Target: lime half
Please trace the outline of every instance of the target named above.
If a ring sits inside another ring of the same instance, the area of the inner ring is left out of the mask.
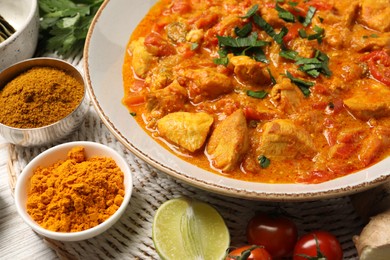
[[[158,209],[154,218],[152,235],[156,250],[159,255],[162,259],[171,260],[181,259],[192,260],[216,260],[223,259],[230,243],[230,237],[228,229],[223,219],[216,209],[208,204],[200,201],[188,198],[181,197],[166,201]]]

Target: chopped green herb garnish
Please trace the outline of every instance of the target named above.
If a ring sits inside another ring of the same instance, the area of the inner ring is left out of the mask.
[[[315,32],[315,34],[308,35],[307,39],[310,40],[316,40],[319,42],[317,43],[321,43],[324,36],[325,29],[321,28],[316,25],[313,29]]]
[[[217,35],[219,46],[226,47],[238,48],[255,47],[262,47],[268,45],[269,43],[265,41],[259,40],[258,41],[258,36],[257,32],[253,32],[250,36],[242,38],[233,38],[229,36],[219,36]]]
[[[199,46],[199,44],[197,43],[191,43],[191,45],[190,49],[193,50],[197,49]]]
[[[253,20],[255,24],[262,28],[267,34],[273,38],[274,37],[276,33],[271,25],[266,22],[260,15],[256,14],[253,15]]]
[[[298,2],[293,2],[291,1],[287,3],[289,4],[289,5],[294,7],[298,5]]]
[[[287,36],[288,30],[286,27],[282,27],[281,31],[273,37],[274,39],[277,43],[282,45],[283,43],[283,38],[286,34]]]
[[[298,33],[301,38],[307,38],[307,34],[305,30],[304,29],[300,29],[299,28]]]
[[[130,115],[134,117],[135,115],[136,117],[136,113],[134,112],[130,112]]]
[[[269,167],[270,163],[270,161],[266,156],[262,155],[258,157],[259,165],[260,163],[261,168],[264,168],[262,169]]]
[[[318,50],[317,49],[314,58],[310,58],[300,57],[296,51],[290,50],[282,50],[279,54],[281,57],[292,60],[296,62],[297,63],[294,64],[299,65],[299,70],[303,71],[309,75],[316,78],[320,75],[320,73],[324,74],[326,76],[331,76],[332,74],[328,66],[329,62],[329,59],[327,55]]]
[[[258,6],[257,4],[255,5],[250,8],[246,14],[247,15],[245,15],[240,18],[244,18],[243,19],[252,17],[257,11],[258,10]]]
[[[247,37],[252,30],[252,24],[250,23],[245,24],[242,28],[235,27],[235,32],[237,36],[242,38],[243,37]]]
[[[220,49],[219,48],[218,53],[220,57],[219,58],[215,58],[213,61],[214,63],[218,65],[222,65],[227,66],[229,62],[229,60],[227,56],[228,52],[224,49]]]
[[[66,0],[38,0],[40,17],[40,36],[39,44],[42,51],[56,52],[66,58],[70,56],[73,52],[83,50],[84,45],[89,27],[94,16],[103,2],[103,0],[90,0],[86,1]]]
[[[316,11],[316,8],[312,6],[310,6],[305,18],[304,22],[303,23],[303,24],[305,27],[309,25],[311,23],[312,19],[313,18]]]
[[[281,51],[280,51],[279,55],[284,58],[292,60],[296,61],[299,57],[298,52],[291,50],[283,50]]]
[[[312,64],[321,64],[321,61],[316,58],[298,58],[296,62],[297,65]]]
[[[321,61],[322,63],[321,71],[320,72],[326,76],[328,76],[328,77],[332,75],[332,73],[329,68],[329,57],[324,53],[318,50],[316,50],[315,58]]]
[[[269,68],[268,66],[267,69],[267,70],[270,76],[271,81],[273,84],[274,85],[277,83],[276,80],[272,74],[270,69]]]
[[[220,58],[213,61],[217,64],[223,64],[227,65],[228,60],[225,59],[228,53],[232,53],[235,55],[245,55],[251,57],[257,61],[268,63],[268,61],[261,47],[270,44],[265,41],[259,40],[257,32],[253,32],[252,34],[247,37],[241,38],[233,38],[229,36],[217,36],[218,41],[220,48]],[[223,58],[222,60],[219,59]]]
[[[264,52],[261,48],[256,48],[254,52],[252,49],[252,55],[248,55],[251,56],[257,61],[265,63],[267,63],[268,65],[269,61],[266,57],[266,56]]]
[[[222,65],[227,66],[229,62],[229,61],[228,57],[222,57],[218,58],[215,58],[213,61],[214,63],[218,65]]]
[[[366,39],[370,37],[372,38],[376,38],[380,37],[376,34],[372,34],[368,36],[366,35],[364,35],[363,38]]]
[[[251,97],[259,99],[263,99],[269,94],[265,91],[261,90],[262,91],[257,91],[247,90],[246,94]]]
[[[303,80],[298,78],[293,77],[291,73],[287,71],[286,70],[286,75],[291,81],[293,83],[299,87],[299,88],[306,97],[310,95],[310,93],[311,93],[309,89],[310,87],[315,85],[315,83],[314,82],[306,81]]]
[[[278,12],[278,14],[279,18],[280,18],[287,22],[295,22],[295,18],[293,14],[287,10],[279,6],[277,2],[275,8]]]

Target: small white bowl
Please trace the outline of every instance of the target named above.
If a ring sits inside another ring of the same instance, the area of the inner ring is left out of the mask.
[[[125,211],[131,197],[133,184],[131,171],[125,159],[116,151],[109,147],[99,143],[84,141],[77,141],[62,144],[51,148],[38,155],[24,168],[20,176],[18,177],[15,189],[15,202],[17,211],[24,221],[26,223],[35,231],[39,234],[45,237],[60,241],[78,241],[88,239],[98,235],[104,232],[117,222]],[[124,199],[121,205],[115,213],[102,223],[96,226],[86,230],[77,232],[57,232],[48,230],[42,227],[31,218],[26,209],[27,193],[28,189],[27,188],[34,171],[38,166],[47,167],[60,160],[65,160],[69,150],[77,146],[81,146],[85,148],[86,159],[95,156],[103,156],[113,158],[124,174],[124,180],[125,192]]]
[[[0,0],[0,13],[8,23],[12,25],[16,31],[8,38],[4,41],[0,43],[0,71],[11,65],[24,59],[31,58],[34,54],[37,46],[39,33],[39,9],[37,0]]]

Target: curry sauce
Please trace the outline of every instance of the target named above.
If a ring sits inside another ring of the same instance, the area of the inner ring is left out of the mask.
[[[340,1],[326,0],[292,1],[279,1],[161,0],[154,6],[135,29],[128,44],[123,66],[124,92],[123,102],[142,128],[166,148],[191,163],[207,170],[233,178],[249,181],[272,183],[320,183],[358,171],[378,162],[389,155],[390,131],[390,3],[386,0]]]

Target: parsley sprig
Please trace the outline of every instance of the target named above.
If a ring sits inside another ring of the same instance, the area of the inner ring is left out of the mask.
[[[39,9],[41,18],[40,25],[40,35],[39,44],[44,51],[53,52],[68,58],[73,52],[82,50],[84,45],[87,33],[92,20],[103,1],[103,0],[50,0],[39,0]]]
[[[328,77],[332,75],[332,73],[329,68],[329,57],[324,53],[319,50],[315,50],[315,54],[313,58],[309,58],[301,57],[296,51],[290,50],[282,50],[279,55],[284,58],[295,61],[295,65],[299,65],[298,69],[302,71],[315,78],[322,74]]]

